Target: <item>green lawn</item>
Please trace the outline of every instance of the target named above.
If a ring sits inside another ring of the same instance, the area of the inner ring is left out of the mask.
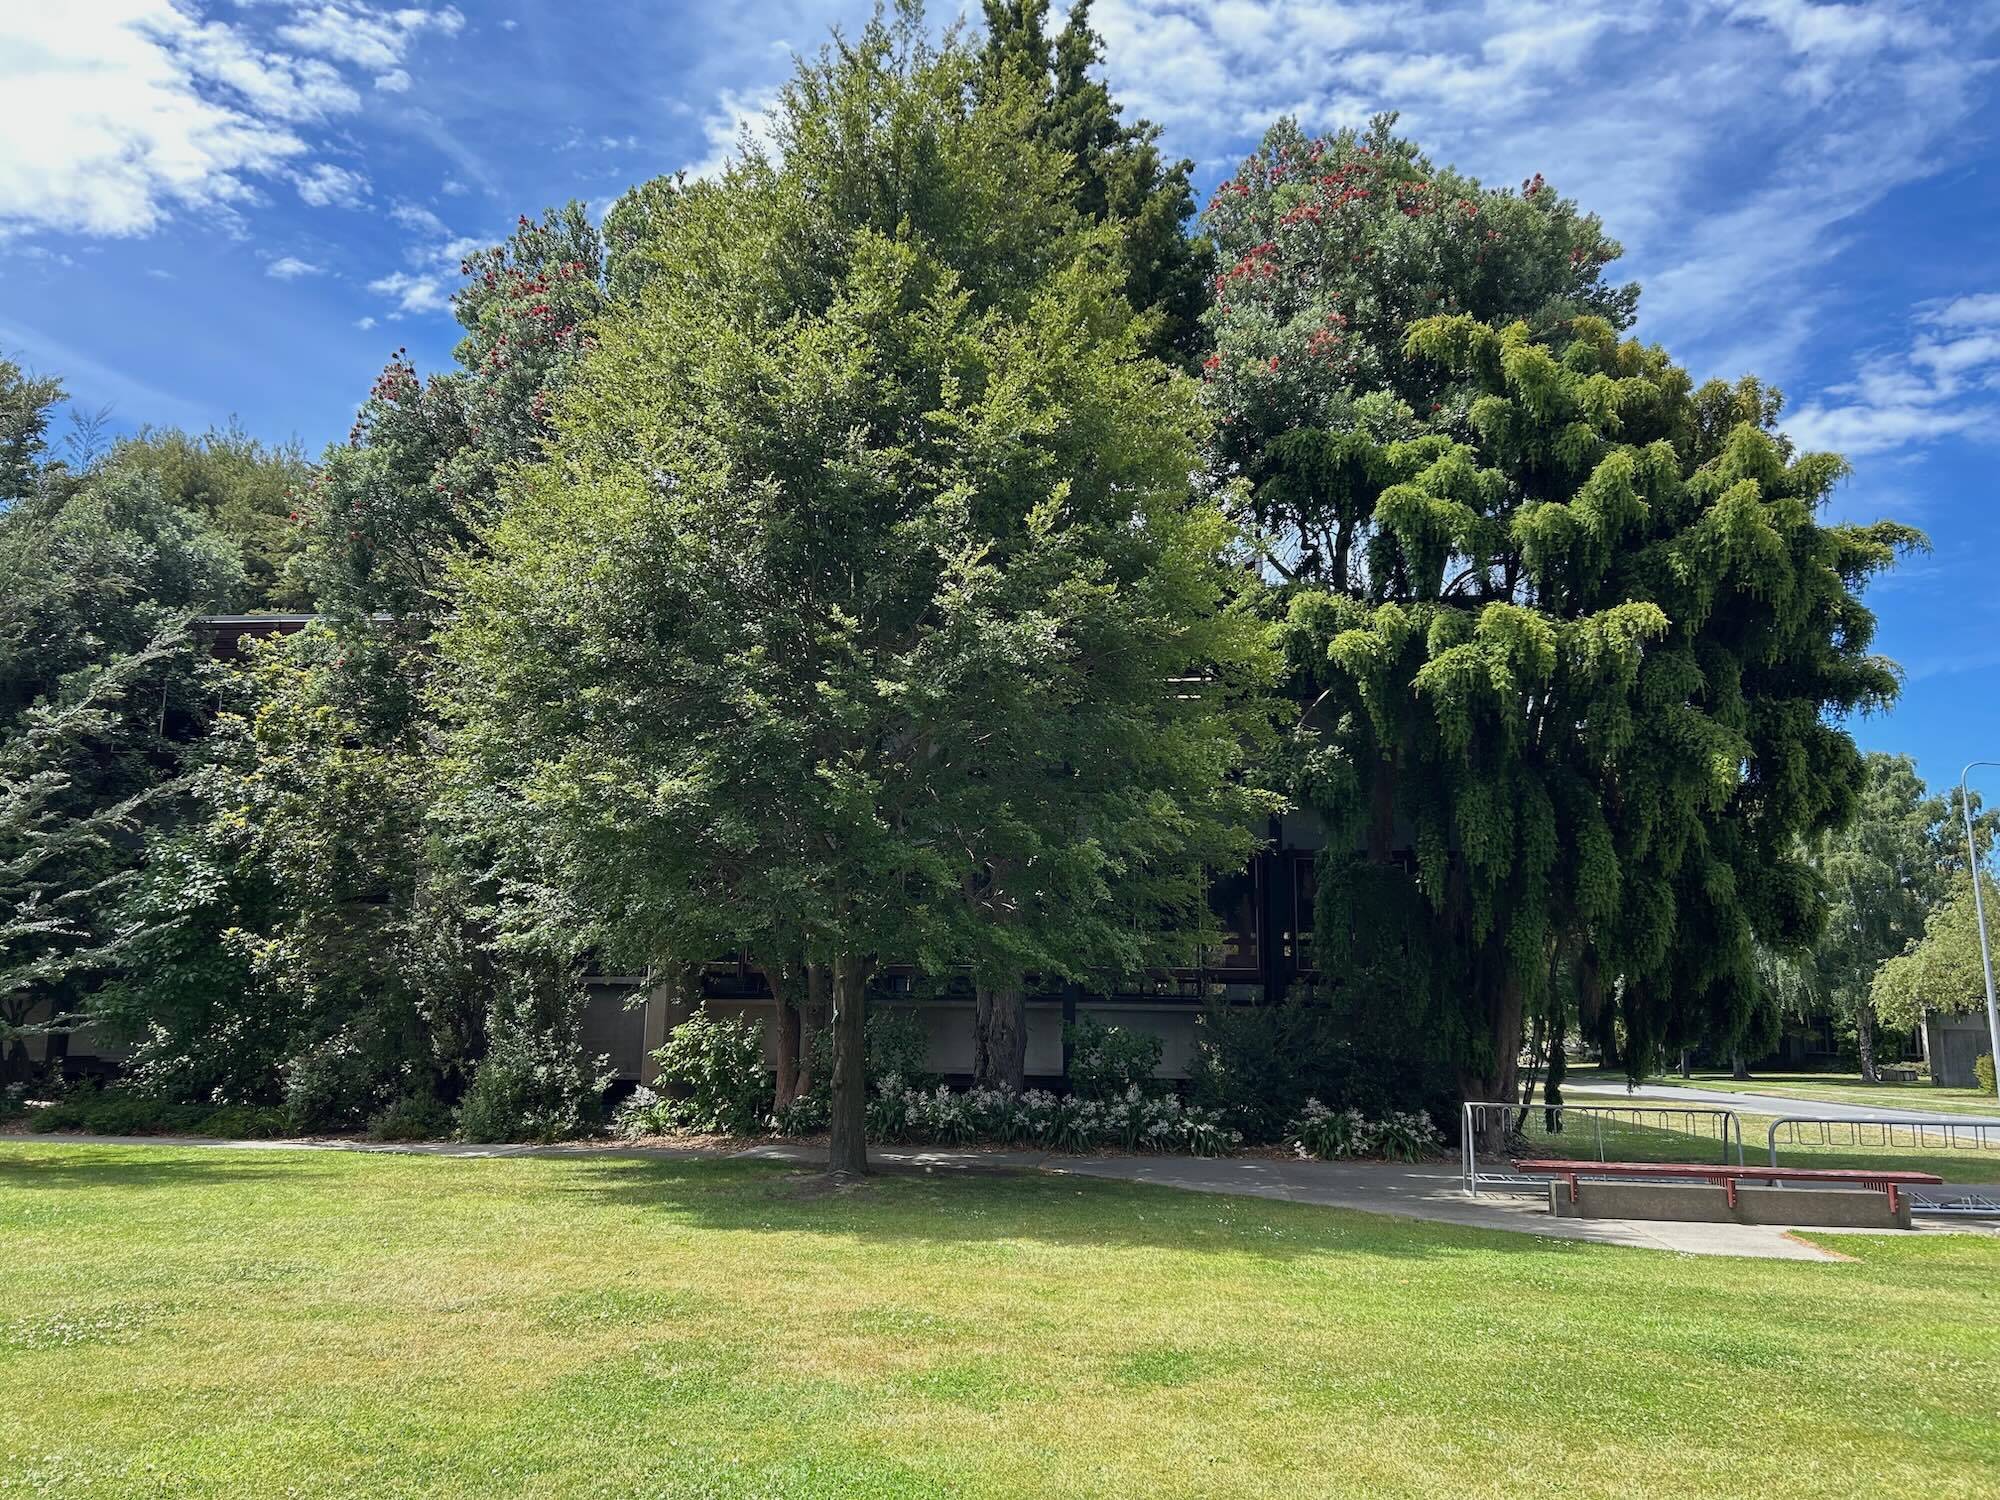
[[[1720,1262],[1053,1176],[888,1176],[843,1193],[779,1166],[593,1158],[484,1159],[66,1145],[0,1141],[0,1494],[689,1496],[1096,1495],[1988,1496],[2000,1491],[2000,1240],[1965,1236],[1831,1239],[1853,1263]]]
[[[1938,1087],[1925,1083],[1868,1085],[1856,1074],[1799,1073],[1761,1074],[1747,1080],[1736,1080],[1727,1072],[1698,1071],[1686,1079],[1674,1072],[1647,1079],[1648,1084],[1690,1087],[1723,1092],[1763,1094],[1798,1100],[1804,1105],[1823,1102],[1898,1110],[1948,1114],[1960,1113],[2000,1118],[2000,1102],[1992,1093],[1972,1088]],[[1623,1090],[1627,1080],[1621,1070],[1607,1071],[1592,1067],[1571,1069],[1564,1085],[1570,1089]]]

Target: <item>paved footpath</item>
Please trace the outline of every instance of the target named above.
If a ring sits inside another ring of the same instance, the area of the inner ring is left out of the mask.
[[[1071,1156],[1037,1152],[878,1147],[870,1151],[876,1166],[897,1171],[956,1172],[1035,1170],[1189,1190],[1266,1198],[1478,1228],[1689,1254],[1814,1261],[1842,1258],[1774,1226],[1601,1219],[1554,1219],[1544,1200],[1530,1195],[1466,1197],[1455,1168],[1438,1164],[1336,1163],[1263,1157]],[[81,1145],[139,1145],[247,1150],[334,1150],[469,1158],[603,1156],[669,1160],[742,1159],[816,1166],[825,1163],[824,1147],[777,1142],[741,1149],[579,1143],[556,1146],[436,1144],[397,1145],[351,1141],[225,1141],[182,1138],[50,1134],[0,1139]],[[1921,1225],[1916,1232],[2000,1232],[2000,1225]],[[1839,1231],[1814,1229],[1814,1237],[1830,1237]]]

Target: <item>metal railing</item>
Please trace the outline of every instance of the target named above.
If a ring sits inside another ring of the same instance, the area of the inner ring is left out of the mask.
[[[1546,1192],[1547,1178],[1524,1177],[1507,1169],[1504,1157],[1525,1155],[1574,1158],[1581,1161],[1638,1160],[1691,1161],[1711,1152],[1720,1164],[1745,1162],[1741,1123],[1735,1111],[1726,1108],[1642,1105],[1522,1105],[1517,1102],[1469,1101],[1462,1106],[1460,1167],[1462,1188],[1474,1198],[1481,1192]],[[1501,1161],[1481,1166],[1480,1147],[1482,1139],[1496,1139]]]
[[[1784,1145],[1865,1150],[1944,1152],[1958,1150],[1992,1153],[1993,1180],[2000,1184],[2000,1119],[1979,1117],[1919,1119],[1857,1116],[1841,1117],[1783,1116],[1773,1120],[1767,1134],[1768,1162],[1779,1166],[1780,1131],[1786,1132]],[[2000,1186],[1957,1186],[1948,1184],[1907,1188],[1914,1214],[2000,1216]]]

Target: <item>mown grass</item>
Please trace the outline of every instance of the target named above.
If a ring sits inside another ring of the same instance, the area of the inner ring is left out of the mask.
[[[1056,1176],[889,1175],[844,1192],[780,1166],[593,1158],[488,1159],[0,1142],[0,1493],[97,1495],[994,1496],[1992,1495],[2000,1486],[2000,1239],[1839,1237],[1845,1264],[1705,1260]]]
[[[1726,1072],[1698,1071],[1688,1078],[1673,1072],[1647,1080],[1652,1084],[1734,1093],[1762,1094],[1798,1100],[1803,1104],[1821,1102],[1913,1112],[1981,1115],[2000,1118],[2000,1102],[1993,1094],[1976,1088],[1940,1087],[1925,1083],[1895,1083],[1867,1084],[1856,1074],[1806,1073],[1760,1074],[1746,1080],[1738,1080]],[[1627,1080],[1622,1072],[1589,1067],[1571,1069],[1566,1083],[1571,1089],[1622,1090]]]

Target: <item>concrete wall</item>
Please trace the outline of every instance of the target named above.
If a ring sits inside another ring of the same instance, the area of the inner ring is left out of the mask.
[[[1739,1183],[1733,1209],[1723,1184],[1648,1181],[1583,1181],[1578,1184],[1577,1202],[1572,1203],[1567,1182],[1550,1183],[1550,1209],[1555,1216],[1667,1221],[1889,1229],[1910,1229],[1911,1209],[1907,1192],[1900,1194],[1897,1210],[1892,1214],[1886,1192],[1864,1189],[1808,1186],[1765,1186]]]
[[[594,982],[583,1022],[587,1053],[607,1053],[619,1078],[646,1081],[652,1076],[647,1053],[661,1044],[685,1011],[670,1004],[662,991],[642,1000],[639,980]],[[1191,1005],[1131,1000],[1085,999],[1077,1004],[1077,1014],[1105,1024],[1152,1032],[1163,1039],[1163,1058],[1156,1076],[1173,1081],[1188,1077],[1200,1008]],[[927,1036],[926,1069],[956,1079],[970,1076],[973,1066],[973,1002],[969,999],[942,999],[911,1003],[871,996],[870,1006],[912,1015],[924,1026]],[[1026,1071],[1030,1079],[1053,1080],[1063,1076],[1062,1006],[1059,1000],[1030,1000],[1027,1009],[1028,1037]],[[709,998],[704,1003],[711,1016],[768,1020],[772,1004],[767,998]],[[775,1067],[775,1044],[767,1029],[765,1054]]]

